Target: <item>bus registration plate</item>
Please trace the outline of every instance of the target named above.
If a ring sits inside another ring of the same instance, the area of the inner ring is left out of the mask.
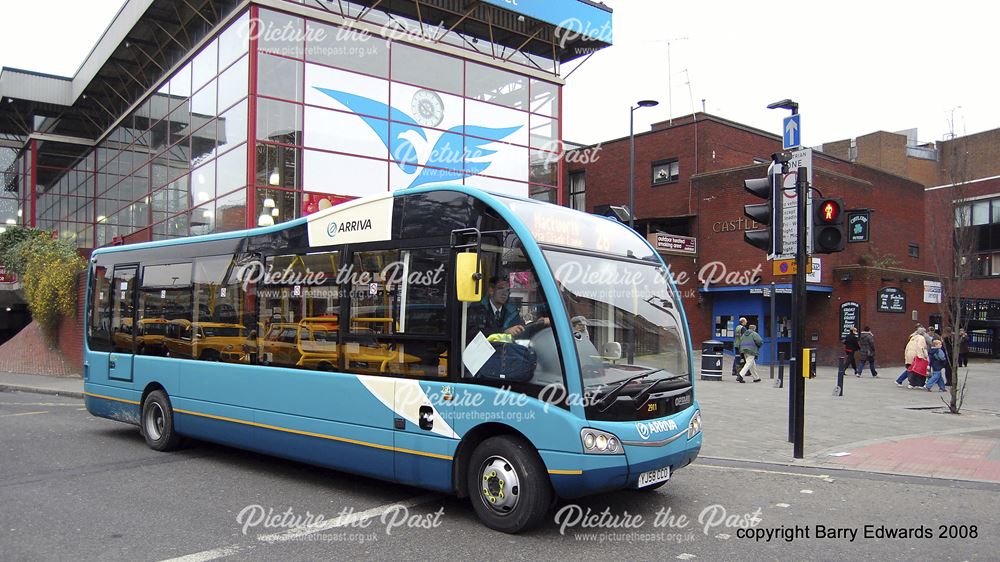
[[[657,469],[641,473],[638,478],[637,487],[640,488],[661,482],[669,480],[670,476],[670,466],[659,469]]]

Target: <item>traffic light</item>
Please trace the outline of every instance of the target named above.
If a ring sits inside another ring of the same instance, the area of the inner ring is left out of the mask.
[[[745,189],[757,197],[767,201],[763,203],[744,205],[744,215],[767,228],[743,232],[745,242],[770,254],[781,253],[781,228],[780,224],[781,216],[780,210],[781,198],[781,165],[773,162],[768,169],[767,177],[744,180]],[[775,206],[779,206],[779,212],[775,213]]]
[[[845,249],[847,238],[845,214],[843,200],[838,198],[820,198],[814,206],[815,211],[813,223],[813,254],[824,254],[840,252]]]

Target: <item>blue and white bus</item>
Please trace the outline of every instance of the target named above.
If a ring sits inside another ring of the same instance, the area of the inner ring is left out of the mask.
[[[84,388],[87,408],[92,414],[138,425],[149,447],[162,451],[176,448],[182,436],[248,449],[343,471],[470,497],[478,517],[493,529],[514,533],[540,523],[557,498],[572,498],[624,488],[654,490],[697,457],[702,442],[700,410],[694,394],[692,353],[686,319],[667,267],[646,240],[617,222],[541,202],[461,187],[406,190],[353,201],[273,227],[98,249],[91,256],[87,291]]]

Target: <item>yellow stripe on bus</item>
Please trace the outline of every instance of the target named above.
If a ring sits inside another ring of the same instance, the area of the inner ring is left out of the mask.
[[[549,474],[558,475],[582,475],[583,471],[581,470],[563,470],[551,469],[547,471]]]
[[[430,453],[400,448],[341,437],[292,429],[242,420],[218,416],[197,412],[179,409],[174,409],[175,412],[218,420],[247,425],[266,429],[319,438],[385,450],[435,458],[449,461],[454,460],[452,456]]]
[[[86,392],[82,393],[87,396],[109,400],[114,401],[125,403],[133,405],[140,405],[140,403],[135,401],[107,396]]]

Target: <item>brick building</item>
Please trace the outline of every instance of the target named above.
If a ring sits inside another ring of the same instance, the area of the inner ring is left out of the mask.
[[[743,232],[760,226],[743,216],[743,206],[753,199],[743,188],[743,180],[765,175],[771,154],[781,149],[781,137],[709,114],[701,113],[659,124],[635,136],[635,225],[655,243],[659,240],[661,252],[677,278],[695,342],[712,338],[731,343],[734,324],[741,315],[758,324],[765,343],[761,362],[769,362],[772,352],[790,351],[791,338],[790,276],[774,276],[764,254],[743,242]],[[840,340],[844,322],[871,326],[879,343],[882,364],[901,364],[904,342],[918,322],[926,325],[940,311],[937,304],[924,302],[925,282],[937,282],[925,229],[925,185],[903,175],[814,150],[812,184],[826,196],[842,197],[848,208],[870,210],[870,241],[849,244],[843,253],[818,256],[819,265],[808,283],[806,338],[818,349],[821,363],[834,363],[842,348]],[[629,138],[625,137],[578,149],[590,158],[566,157],[566,205],[606,215],[610,207],[628,200]],[[772,313],[771,283],[776,294]]]
[[[851,139],[824,144],[822,150],[826,153],[908,177],[925,185],[925,197],[927,240],[931,253],[930,270],[948,273],[953,267],[955,239],[968,260],[967,278],[961,290],[963,317],[970,334],[970,350],[973,354],[1000,356],[1000,129],[932,143],[917,143],[915,130],[893,133],[881,131]],[[955,293],[948,275],[943,275],[945,295]],[[937,317],[931,323],[941,322]]]

